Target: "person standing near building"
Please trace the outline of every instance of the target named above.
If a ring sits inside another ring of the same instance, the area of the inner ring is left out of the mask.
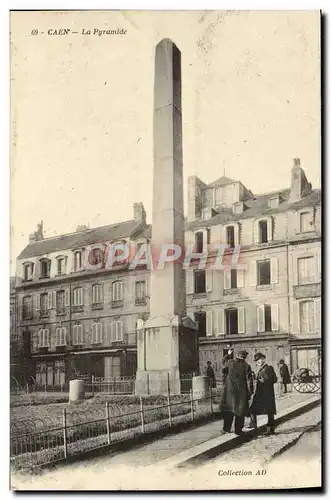
[[[210,388],[215,388],[216,386],[216,381],[215,374],[210,361],[207,362],[206,376],[207,376],[209,380]]]
[[[280,360],[279,363],[279,372],[282,386],[282,390],[284,394],[287,393],[287,384],[289,384],[291,383],[291,379],[288,367],[285,363],[284,360]]]
[[[268,415],[267,430],[266,435],[274,434],[274,416],[276,413],[276,409],[274,389],[274,384],[278,381],[274,368],[266,363],[266,356],[261,353],[256,353],[254,356],[254,361],[256,362],[258,369],[256,376],[256,387],[252,403],[250,410],[252,422],[255,428],[257,425],[257,415]]]
[[[221,402],[221,410],[224,419],[223,424],[223,433],[227,433],[231,432],[232,423],[234,418],[234,433],[241,436],[244,423],[249,411],[249,401],[253,392],[253,380],[250,365],[247,364],[245,360],[248,354],[246,351],[242,350],[236,354],[235,360],[229,360],[227,366],[223,368],[224,384],[224,389]]]

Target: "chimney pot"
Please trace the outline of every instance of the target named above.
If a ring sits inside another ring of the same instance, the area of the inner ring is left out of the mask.
[[[299,166],[297,167],[300,167],[300,158],[294,158],[293,162],[293,166],[295,167]]]

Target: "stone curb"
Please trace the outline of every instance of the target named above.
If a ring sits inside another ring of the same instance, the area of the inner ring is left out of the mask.
[[[321,420],[320,420],[315,424],[313,425],[308,429],[301,431],[298,435],[294,437],[287,443],[282,446],[277,450],[272,453],[263,463],[263,465],[267,465],[269,463],[274,459],[289,449],[297,443],[304,434],[308,434],[314,430],[321,424]]]
[[[175,457],[171,457],[148,467],[160,467],[169,469],[176,468],[181,468],[193,466],[202,461],[208,459],[213,458],[225,452],[235,448],[252,439],[266,430],[267,417],[264,417],[264,422],[259,424],[257,429],[253,429],[246,432],[244,436],[223,435],[219,437],[208,440],[201,444],[177,454]],[[320,396],[314,396],[307,401],[298,403],[281,412],[275,420],[276,425],[278,425],[309,411],[320,404],[321,400]]]

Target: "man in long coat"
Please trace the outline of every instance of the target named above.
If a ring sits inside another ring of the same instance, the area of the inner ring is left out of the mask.
[[[216,386],[216,379],[214,369],[213,369],[210,361],[207,361],[207,364],[206,375],[209,379],[210,388],[215,388]]]
[[[291,379],[288,367],[285,363],[284,360],[280,360],[279,363],[279,372],[281,380],[283,393],[287,393],[287,384],[289,384],[291,383]]]
[[[244,426],[245,418],[249,412],[249,401],[253,392],[253,381],[251,367],[245,361],[248,353],[245,351],[239,351],[234,360],[230,360],[227,365],[223,370],[224,380],[224,389],[221,404],[221,410],[223,414],[223,432],[227,433],[231,432],[233,419],[235,420],[234,427],[235,434],[240,435]]]
[[[258,370],[256,376],[256,388],[250,410],[252,421],[256,427],[257,424],[256,415],[268,415],[267,430],[266,435],[274,434],[274,416],[276,413],[276,409],[274,389],[274,385],[277,381],[277,377],[273,367],[266,363],[266,356],[261,353],[256,353],[254,356],[254,360],[258,366]]]

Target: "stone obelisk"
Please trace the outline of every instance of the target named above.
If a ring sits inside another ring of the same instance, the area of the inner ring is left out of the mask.
[[[137,359],[136,394],[180,394],[180,373],[197,370],[197,346],[195,325],[193,321],[186,317],[186,302],[185,273],[181,261],[175,262],[166,262],[162,269],[153,269],[151,273],[150,304],[150,317],[145,323],[139,322],[137,330]],[[158,254],[164,244],[176,244],[184,248],[183,179],[182,141],[181,86],[181,52],[170,39],[164,39],[156,46],[154,92],[154,157],[153,190],[152,249]]]

